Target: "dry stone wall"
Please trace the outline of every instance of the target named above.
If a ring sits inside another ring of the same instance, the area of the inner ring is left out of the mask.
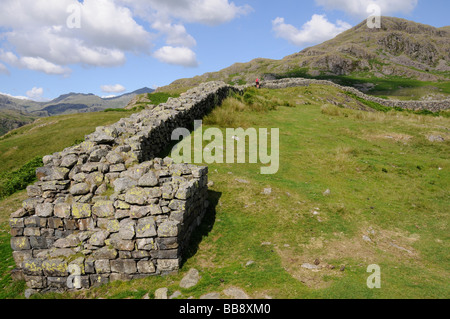
[[[395,107],[417,111],[424,110],[428,110],[432,112],[436,112],[448,109],[450,108],[450,99],[435,101],[411,101],[389,100],[367,95],[352,87],[342,86],[327,80],[320,80],[297,78],[289,78],[285,79],[266,81],[262,82],[262,87],[273,89],[302,86],[307,86],[312,84],[327,85],[336,87],[344,91],[355,94],[357,96],[366,100],[375,102],[388,107]]]
[[[13,272],[14,278],[24,278],[29,289],[40,291],[59,291],[92,287],[116,280],[126,280],[173,272],[179,269],[181,259],[193,232],[204,216],[207,208],[207,167],[184,164],[174,164],[170,158],[156,158],[170,144],[173,130],[180,127],[192,127],[195,119],[201,119],[232,92],[241,92],[245,87],[231,87],[222,82],[207,82],[150,110],[145,110],[105,127],[99,127],[80,144],[43,158],[44,167],[37,169],[38,182],[27,187],[28,199],[24,201],[21,209],[11,215],[11,246],[17,267]],[[263,86],[270,88],[280,88],[313,84],[333,85],[367,99],[399,106],[393,102],[369,97],[354,89],[341,87],[331,82],[299,79],[286,79],[264,82]],[[433,110],[448,109],[448,101],[431,102],[403,105],[408,108],[417,109],[422,107]]]
[[[29,198],[23,202],[23,207],[10,217],[12,253],[17,266],[13,276],[25,279],[29,289],[40,291],[59,291],[92,287],[116,280],[125,280],[173,272],[179,269],[181,259],[194,229],[200,224],[207,207],[207,167],[184,164],[176,164],[169,158],[154,158],[171,143],[171,132],[178,127],[191,127],[196,119],[200,119],[229,95],[230,90],[238,91],[222,82],[210,82],[202,85],[150,110],[146,110],[106,127],[98,127],[95,132],[87,136],[84,142],[44,158],[44,167],[37,169],[38,182],[27,188]]]

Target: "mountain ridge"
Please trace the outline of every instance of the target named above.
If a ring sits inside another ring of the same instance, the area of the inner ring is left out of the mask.
[[[64,103],[66,104],[85,105],[87,109],[92,106],[104,106],[104,108],[114,107],[118,108],[121,106],[114,106],[117,104],[121,104],[124,108],[130,99],[131,96],[135,96],[141,94],[154,92],[154,90],[144,86],[143,88],[117,96],[108,98],[103,98],[92,93],[78,93],[72,92],[63,94],[52,100],[44,102],[39,102],[31,100],[21,99],[6,95],[0,93],[0,109],[6,109],[20,111],[28,113],[32,113],[36,111],[43,111],[46,107]],[[94,99],[96,101],[90,101],[90,99]],[[101,101],[105,102],[107,103],[102,103]],[[110,103],[115,102],[117,103]],[[108,105],[113,104],[115,105]]]
[[[389,79],[393,77],[399,77],[421,81],[450,81],[450,26],[439,28],[393,17],[382,17],[380,29],[369,29],[365,20],[352,28],[325,42],[302,50],[278,60],[262,58],[257,58],[245,63],[236,63],[217,72],[210,72],[188,79],[179,79],[164,87],[158,88],[156,92],[182,90],[206,81],[219,80],[235,84],[253,83],[256,77],[267,80],[288,77],[320,77],[353,76],[363,79],[377,78],[382,79]]]
[[[141,94],[154,92],[154,90],[146,87],[111,98],[103,98],[91,93],[72,93],[63,94],[51,101],[41,102],[16,98],[6,95],[0,93],[0,136],[11,130],[32,122],[37,118],[57,115],[78,113],[95,112],[101,111],[110,108],[125,108],[133,98]]]

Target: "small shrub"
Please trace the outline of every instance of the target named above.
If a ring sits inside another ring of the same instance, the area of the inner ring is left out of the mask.
[[[338,116],[341,114],[341,110],[340,108],[330,104],[326,104],[322,106],[321,109],[322,114],[328,115],[331,116]]]
[[[18,191],[25,189],[26,187],[36,179],[36,169],[43,166],[42,157],[36,157],[24,165],[18,170],[13,172],[2,175],[2,180],[4,180],[0,185],[0,199],[11,195]]]
[[[230,97],[223,101],[222,106],[215,109],[208,115],[203,120],[204,124],[209,125],[214,125],[222,127],[234,127],[245,126],[242,120],[242,112],[248,107],[242,102],[232,97]]]
[[[129,110],[121,108],[107,108],[109,109],[105,109],[104,112],[129,112]]]
[[[86,140],[84,139],[76,139],[72,145],[73,146],[79,145],[80,144],[84,142]]]

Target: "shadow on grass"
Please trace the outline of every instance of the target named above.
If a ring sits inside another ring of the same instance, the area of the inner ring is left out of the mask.
[[[200,226],[195,229],[191,236],[189,243],[184,250],[182,259],[181,264],[181,268],[188,259],[192,257],[197,253],[199,246],[203,239],[203,238],[207,237],[213,228],[215,222],[216,216],[216,208],[222,195],[222,193],[209,190],[208,193],[208,197],[209,205]]]

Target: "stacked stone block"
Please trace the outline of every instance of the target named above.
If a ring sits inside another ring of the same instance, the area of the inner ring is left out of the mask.
[[[51,182],[62,187],[58,193],[61,197],[49,197],[45,190],[53,173],[41,177],[40,181],[27,189],[30,198],[24,202],[23,208],[12,214],[10,221],[12,240],[13,256],[29,287],[33,289],[46,290],[77,288],[72,286],[78,279],[80,283],[79,288],[86,288],[117,280],[128,280],[151,275],[164,274],[175,271],[179,268],[182,254],[188,244],[193,231],[200,223],[205,214],[207,205],[207,167],[199,167],[187,164],[173,164],[170,158],[161,159],[157,158],[120,172],[116,179],[111,180],[114,190],[112,195],[98,195],[87,201],[83,193],[91,188],[91,184],[72,182],[67,183],[63,180]]]
[[[11,246],[17,267],[13,272],[15,278],[23,278],[30,289],[42,291],[87,288],[116,280],[127,280],[152,275],[166,274],[177,270],[192,233],[204,217],[207,205],[207,168],[188,164],[176,164],[169,158],[160,159],[154,157],[169,146],[173,130],[177,128],[191,128],[195,119],[201,119],[233,91],[239,91],[221,82],[209,82],[201,85],[151,110],[146,110],[106,127],[99,127],[80,144],[43,158],[44,166],[36,170],[38,182],[27,188],[29,198],[23,202],[22,208],[11,215]]]

